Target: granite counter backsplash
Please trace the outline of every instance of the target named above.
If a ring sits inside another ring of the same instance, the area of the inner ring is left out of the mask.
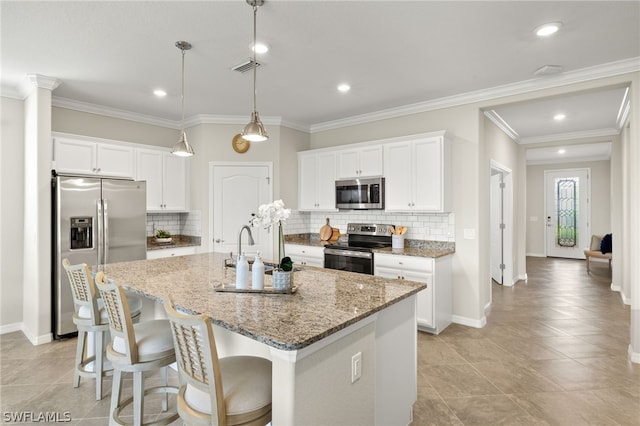
[[[406,239],[404,249],[392,249],[391,247],[382,249],[374,249],[374,252],[397,254],[403,255],[435,258],[444,256],[455,253],[455,243],[451,242],[427,240],[418,240]],[[285,243],[292,244],[322,247],[330,243],[325,241],[321,241],[318,233],[305,233],[301,234],[293,234],[285,235]],[[341,242],[347,242],[347,237],[342,235],[339,240]]]
[[[155,241],[154,237],[147,237],[147,250],[154,250],[176,248],[180,247],[199,246],[201,245],[201,237],[188,236],[184,235],[173,235],[171,243],[159,243]]]

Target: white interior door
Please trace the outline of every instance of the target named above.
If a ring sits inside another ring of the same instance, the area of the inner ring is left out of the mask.
[[[212,217],[210,221],[212,225],[212,251],[237,254],[238,234],[243,225],[248,225],[253,213],[257,213],[259,205],[270,203],[273,195],[272,188],[271,163],[212,163],[212,195]],[[273,241],[273,233],[261,228],[251,228],[252,234],[256,245],[249,246],[246,230],[242,234],[242,251],[252,258],[259,251],[265,260],[272,259]]]
[[[589,169],[566,169],[566,170],[545,171],[546,247],[546,255],[550,257],[556,257],[584,259],[583,249],[588,246],[590,238],[589,224],[590,220],[590,192]]]
[[[491,180],[490,205],[490,234],[491,256],[491,278],[500,284],[503,284],[503,279],[504,263],[503,256],[504,234],[501,224],[503,224],[503,188],[501,188],[502,178],[502,173],[492,171]]]

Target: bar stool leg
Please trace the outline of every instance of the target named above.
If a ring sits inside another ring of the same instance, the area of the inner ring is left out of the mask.
[[[114,418],[116,411],[120,404],[120,399],[122,388],[122,370],[114,368],[113,375],[113,380],[111,400],[110,407],[110,416],[111,416],[109,424],[114,425],[118,424]]]
[[[103,332],[98,331],[94,332],[95,346],[95,358],[94,369],[96,380],[96,400],[102,400],[102,382],[104,366],[103,353],[104,355],[104,342],[103,340],[104,336]]]
[[[133,374],[133,395],[134,415],[134,426],[141,426],[143,422],[144,409],[143,405],[144,395],[144,380],[142,371],[134,371]]]
[[[80,371],[81,365],[83,360],[84,348],[86,341],[86,331],[78,331],[78,339],[77,343],[75,365],[76,365],[74,373],[74,378],[73,387],[78,389],[80,381]]]
[[[164,367],[159,371],[161,372],[162,384],[165,388],[168,386],[168,367]],[[162,411],[164,412],[168,410],[168,394],[165,390],[165,392],[163,392],[162,407]]]

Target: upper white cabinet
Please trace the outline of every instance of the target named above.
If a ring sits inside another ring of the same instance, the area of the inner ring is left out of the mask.
[[[373,176],[381,176],[383,173],[383,153],[381,145],[372,145],[363,147],[351,149],[341,150],[337,151],[337,177],[341,179],[346,178],[353,178]]]
[[[131,146],[105,142],[101,142],[58,136],[54,136],[54,156],[53,168],[60,173],[65,173],[111,177],[134,178],[134,150]]]
[[[187,167],[185,158],[176,156],[165,150],[147,149],[137,148],[136,153],[136,180],[143,180],[147,182],[147,210],[152,212],[165,211],[188,211],[187,184]]]
[[[392,211],[450,212],[450,202],[449,177],[450,148],[443,131],[433,136],[428,136],[406,141],[386,143],[383,145],[384,159],[384,175],[386,179],[385,194],[385,210]]]
[[[319,210],[335,210],[336,153],[334,151],[326,152],[311,152],[306,152],[298,153],[298,209],[306,211]]]

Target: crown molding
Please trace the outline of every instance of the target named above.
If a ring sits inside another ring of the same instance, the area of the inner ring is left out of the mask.
[[[488,110],[484,111],[484,115],[509,137],[516,142],[520,142],[520,138],[517,132],[511,128],[505,120],[494,110]]]
[[[580,139],[614,136],[619,135],[621,129],[599,129],[595,130],[581,131],[568,133],[548,135],[537,137],[522,138],[519,142],[519,144],[524,145],[541,143],[562,141]]]
[[[355,116],[348,118],[310,125],[310,133],[315,133],[335,129],[413,114],[478,102],[545,89],[551,88],[634,72],[640,71],[640,56],[623,60],[554,75],[537,78],[481,90],[408,105]]]
[[[631,88],[627,87],[619,110],[616,123],[620,131],[625,125],[627,121],[630,111],[630,89]]]
[[[55,78],[37,74],[27,74],[17,88],[18,92],[23,100],[30,96],[32,92],[35,88],[41,88],[52,91],[56,89],[62,82],[62,81]]]
[[[568,163],[584,162],[597,161],[606,161],[611,159],[611,155],[594,155],[592,156],[586,156],[566,158],[555,159],[539,160],[527,160],[525,164],[529,165],[557,164]]]
[[[120,119],[126,120],[175,129],[180,129],[180,122],[175,120],[169,120],[120,109],[103,106],[61,97],[54,96],[52,100],[52,106],[68,109]]]

